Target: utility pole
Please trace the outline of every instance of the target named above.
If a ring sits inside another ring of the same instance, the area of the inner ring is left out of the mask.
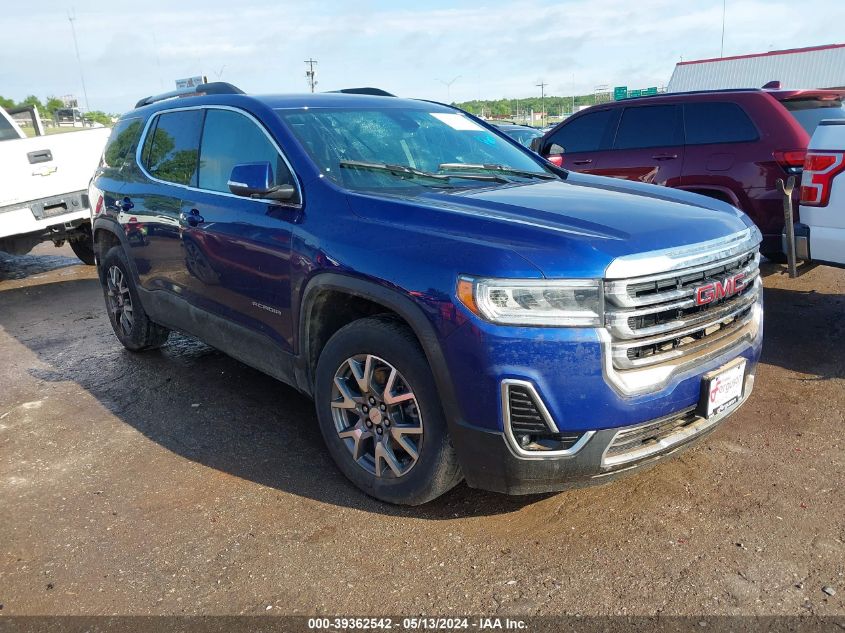
[[[545,104],[544,106],[545,98],[545,94],[544,92],[545,88],[548,84],[541,80],[536,86],[541,88],[541,127],[544,127],[545,119]]]
[[[68,11],[68,19],[70,23],[76,56],[78,63],[84,98],[85,102],[86,112],[90,111],[82,64],[79,52],[74,22],[75,20],[75,12]]]
[[[722,25],[721,40],[720,57],[724,57],[724,44],[725,28],[726,6],[726,0],[723,0],[723,6]]]
[[[318,63],[317,60],[310,58],[303,63],[308,64],[308,69],[306,73],[307,80],[309,84],[311,93],[315,93],[315,88],[317,84],[314,65]]]

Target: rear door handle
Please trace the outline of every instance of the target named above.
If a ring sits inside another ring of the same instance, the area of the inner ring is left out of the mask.
[[[574,165],[585,165],[590,164],[594,161],[591,159],[582,159],[578,160],[572,161]]]
[[[655,160],[662,161],[669,160],[673,160],[678,158],[677,154],[658,154],[651,157]]]
[[[34,164],[52,161],[53,159],[52,153],[50,149],[46,149],[42,150],[37,150],[27,153],[27,157],[30,164]]]

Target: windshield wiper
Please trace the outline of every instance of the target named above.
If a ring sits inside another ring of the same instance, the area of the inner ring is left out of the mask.
[[[438,166],[441,171],[455,170],[464,171],[462,170],[474,171],[478,170],[499,172],[505,174],[529,177],[545,180],[557,179],[556,175],[513,168],[499,164],[482,164],[460,163],[444,163]]]
[[[500,176],[493,175],[477,174],[441,174],[429,172],[403,165],[380,163],[352,160],[344,160],[339,163],[341,167],[346,168],[380,171],[386,172],[396,176],[425,179],[429,179],[442,182],[447,182],[454,178],[503,183],[508,181]]]

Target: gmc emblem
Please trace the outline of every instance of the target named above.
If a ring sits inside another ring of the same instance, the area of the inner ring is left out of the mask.
[[[738,273],[722,280],[717,280],[696,288],[695,293],[695,304],[700,306],[709,304],[715,301],[721,300],[731,296],[743,290],[746,284],[745,279],[745,273]]]

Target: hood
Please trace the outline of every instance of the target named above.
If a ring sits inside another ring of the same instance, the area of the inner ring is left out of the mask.
[[[425,190],[412,196],[379,197],[381,204],[374,204],[370,196],[350,195],[352,211],[369,218],[440,236],[448,235],[453,239],[494,244],[511,249],[534,264],[548,277],[602,277],[608,265],[617,257],[683,246],[723,238],[744,230],[753,224],[744,214],[728,204],[691,193],[653,185],[573,173],[569,173],[566,180],[518,184],[457,192]]]

